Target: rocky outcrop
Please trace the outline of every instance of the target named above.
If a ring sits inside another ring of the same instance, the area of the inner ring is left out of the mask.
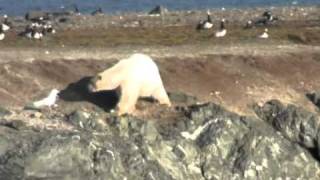
[[[285,110],[284,106],[268,103],[264,106],[255,108],[262,119],[240,116],[226,110],[222,107],[212,103],[190,106],[183,108],[178,108],[181,115],[178,120],[166,122],[148,120],[130,116],[118,117],[107,114],[105,119],[95,112],[76,111],[60,119],[74,126],[74,130],[38,130],[21,125],[17,128],[13,128],[4,122],[0,128],[0,179],[111,179],[198,179],[275,179],[279,178],[304,179],[319,179],[320,166],[318,162],[305,147],[309,147],[310,141],[298,141],[297,137],[289,135],[299,133],[297,129],[292,128],[292,134],[285,135],[282,130],[283,126],[270,126],[270,124],[275,125],[273,116],[269,116],[271,112]],[[315,138],[314,133],[310,128],[302,135]],[[295,111],[299,116],[303,117],[304,112]],[[308,142],[308,146],[300,146],[301,142]],[[286,118],[291,116],[283,116],[283,121],[290,121]],[[311,114],[308,119],[312,121]]]
[[[11,112],[5,108],[0,106],[0,118],[11,114]]]
[[[315,104],[319,109],[320,107],[320,91],[316,91],[318,92],[314,92],[306,94],[306,95],[313,104]]]
[[[312,151],[314,156],[319,159],[320,139],[319,140],[320,135],[319,132],[320,122],[318,116],[305,110],[302,108],[291,105],[285,106],[280,102],[276,100],[268,101],[264,106],[256,108],[256,111],[259,117],[260,117],[269,123],[286,138],[292,142],[300,145]]]

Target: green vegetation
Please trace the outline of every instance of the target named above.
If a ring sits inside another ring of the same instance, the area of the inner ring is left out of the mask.
[[[292,24],[290,25],[269,27],[270,38],[266,40],[257,39],[257,36],[262,32],[264,28],[260,27],[246,30],[239,26],[233,25],[227,25],[228,29],[228,32],[226,37],[219,39],[215,38],[214,35],[215,30],[200,31],[196,31],[194,27],[190,26],[157,27],[143,28],[126,28],[114,27],[106,29],[105,28],[85,29],[72,29],[60,31],[56,34],[47,36],[41,41],[32,40],[22,37],[18,37],[16,32],[9,32],[5,40],[0,42],[0,46],[19,47],[59,47],[63,46],[82,47],[107,47],[123,45],[163,45],[168,46],[203,43],[229,45],[233,43],[251,43],[263,41],[266,43],[277,43],[286,42],[307,44],[316,45],[320,45],[320,27],[310,27],[305,25],[301,26]]]

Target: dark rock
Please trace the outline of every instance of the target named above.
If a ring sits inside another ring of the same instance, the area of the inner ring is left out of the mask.
[[[169,99],[173,102],[177,103],[192,104],[196,104],[197,102],[197,98],[193,96],[188,95],[184,93],[178,92],[170,92],[168,93]]]
[[[0,118],[8,115],[9,115],[13,114],[8,110],[3,107],[0,106]]]
[[[75,126],[81,129],[86,129],[86,130],[90,129],[101,130],[103,129],[103,125],[102,122],[99,122],[99,119],[92,114],[82,111],[78,110],[73,112],[69,115],[68,116],[68,122],[69,122]]]
[[[148,13],[150,14],[148,15],[162,15],[168,12],[168,10],[162,6],[158,5]]]
[[[293,142],[298,143],[307,148],[316,148],[319,141],[317,137],[319,128],[319,119],[316,115],[301,108],[291,105],[285,106],[278,101],[273,100],[268,102],[263,106],[259,108],[256,108],[256,112],[259,117],[271,124],[274,128],[282,133],[288,139]]]
[[[316,92],[314,92],[306,94],[307,98],[320,109],[320,92],[318,91]]]
[[[3,126],[5,126],[13,129],[18,130],[26,128],[26,126],[25,122],[24,122],[20,120],[12,120],[8,121],[10,120],[1,119],[0,121],[0,125]]]
[[[78,110],[68,116],[68,120],[80,131],[45,130],[41,131],[35,131],[31,129],[18,129],[0,126],[0,177],[4,179],[77,179],[81,180],[106,179],[151,179],[235,179],[275,179],[279,178],[304,179],[317,179],[320,168],[318,163],[309,152],[294,141],[281,135],[268,123],[274,120],[263,121],[259,119],[239,116],[226,110],[220,106],[211,103],[186,107],[177,121],[167,122],[154,121],[128,116],[117,117],[109,114],[107,118],[108,125],[102,130],[98,130],[89,123],[90,119],[98,120],[102,116],[95,116],[93,112],[87,113]],[[286,107],[275,101],[259,112],[269,118],[269,110],[282,111]],[[312,133],[307,130],[307,134]]]
[[[65,17],[61,18],[57,21],[59,22],[62,23],[66,23],[71,20],[68,18],[63,18]]]
[[[48,12],[40,11],[29,11],[31,12],[27,12],[25,16],[25,19],[31,21],[36,21],[40,19],[41,16],[44,20],[46,20],[50,18],[49,15],[49,13]]]

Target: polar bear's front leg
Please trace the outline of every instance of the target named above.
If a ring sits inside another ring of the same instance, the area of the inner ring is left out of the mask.
[[[159,86],[161,87],[158,87],[154,93],[152,95],[154,98],[158,100],[160,104],[165,104],[169,106],[170,108],[171,104],[170,100],[163,86]]]
[[[135,109],[135,105],[137,101],[139,96],[138,91],[137,89],[133,88],[124,87],[122,88],[121,89],[121,94],[120,101],[118,104],[118,114],[119,116],[123,115],[127,113],[127,114],[131,114],[133,113]]]

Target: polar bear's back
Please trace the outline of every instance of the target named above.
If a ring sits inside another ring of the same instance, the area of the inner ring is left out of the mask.
[[[143,88],[140,89],[140,93],[139,94],[143,96],[148,96],[153,92],[156,87],[162,86],[162,82],[157,65],[156,64],[149,56],[142,54],[135,54],[126,59],[122,60],[121,64],[124,61],[126,74],[127,78],[126,79],[131,82],[125,82],[131,85],[129,86],[143,85]]]
[[[120,63],[124,63],[125,64],[125,68],[127,75],[131,78],[147,79],[151,78],[154,79],[153,75],[159,75],[159,71],[157,66],[153,60],[148,56],[143,54],[134,54],[127,59],[122,60]]]

